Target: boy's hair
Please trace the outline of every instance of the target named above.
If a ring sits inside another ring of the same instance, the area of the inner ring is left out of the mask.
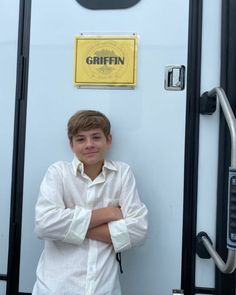
[[[97,111],[91,110],[83,110],[75,113],[69,120],[67,126],[67,131],[68,137],[71,143],[73,136],[75,136],[80,131],[87,131],[93,129],[97,129],[97,128],[101,129],[106,137],[107,138],[110,133],[111,126],[110,123],[109,119],[102,113]]]

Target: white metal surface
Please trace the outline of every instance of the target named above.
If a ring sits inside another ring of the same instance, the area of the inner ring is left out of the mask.
[[[158,1],[144,0],[132,8],[126,10],[106,11],[92,11],[81,7],[73,0],[55,1],[37,0],[32,2],[32,17],[27,124],[22,240],[20,284],[20,292],[31,292],[34,281],[37,262],[42,249],[43,243],[37,240],[33,232],[34,208],[41,180],[49,164],[60,159],[68,160],[72,158],[66,135],[66,124],[69,117],[77,110],[89,108],[101,110],[111,119],[113,138],[113,149],[110,154],[111,158],[128,162],[132,167],[136,177],[141,197],[148,207],[150,227],[146,244],[142,247],[128,251],[122,255],[124,273],[121,278],[123,295],[170,295],[173,289],[180,287],[181,265],[184,150],[186,91],[170,92],[164,90],[164,67],[169,64],[186,65],[187,55],[188,13],[188,0],[167,0]],[[100,90],[78,89],[72,85],[73,73],[74,37],[81,32],[136,32],[140,37],[138,53],[138,85],[135,90]]]
[[[4,281],[0,281],[0,294],[4,295],[6,291],[6,283]]]
[[[15,101],[16,70],[17,54],[18,23],[19,5],[19,0],[1,0],[0,3],[0,77],[0,127],[1,148],[0,159],[0,236],[0,274],[6,274],[7,270],[8,243],[9,233],[10,202],[11,192],[11,178],[12,162],[13,140],[14,117]]]

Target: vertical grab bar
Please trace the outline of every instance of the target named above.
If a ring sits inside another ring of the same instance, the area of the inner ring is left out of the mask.
[[[227,236],[227,241],[228,255],[226,263],[223,261],[208,239],[204,236],[201,237],[203,243],[208,252],[214,261],[219,270],[224,273],[231,273],[235,270],[236,266],[236,217],[232,217],[233,213],[236,214],[236,124],[236,120],[224,90],[220,87],[216,87],[207,93],[208,97],[212,97],[217,96],[219,102],[224,114],[228,127],[230,131],[231,139],[231,164],[229,176],[228,201],[228,213]],[[235,187],[233,198],[231,189],[232,185],[232,180]],[[234,208],[231,202],[235,202],[234,204]],[[234,229],[234,233],[232,233],[232,229]]]
[[[232,168],[236,168],[236,120],[234,114],[232,110],[229,102],[225,93],[223,89],[219,87],[218,87],[208,92],[208,96],[212,97],[216,95],[217,95],[219,102],[221,106],[227,123],[230,131],[231,139],[231,166]]]

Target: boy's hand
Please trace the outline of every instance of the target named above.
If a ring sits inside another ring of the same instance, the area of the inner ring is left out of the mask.
[[[89,229],[99,226],[103,224],[106,224],[112,221],[116,221],[124,218],[121,210],[120,207],[106,207],[104,208],[100,208],[92,210],[92,214],[90,222]]]

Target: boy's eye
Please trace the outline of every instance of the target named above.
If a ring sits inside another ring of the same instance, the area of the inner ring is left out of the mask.
[[[84,140],[84,138],[78,138],[77,137],[76,142],[83,142]]]
[[[93,138],[94,140],[98,140],[102,137],[98,136],[94,136]]]

